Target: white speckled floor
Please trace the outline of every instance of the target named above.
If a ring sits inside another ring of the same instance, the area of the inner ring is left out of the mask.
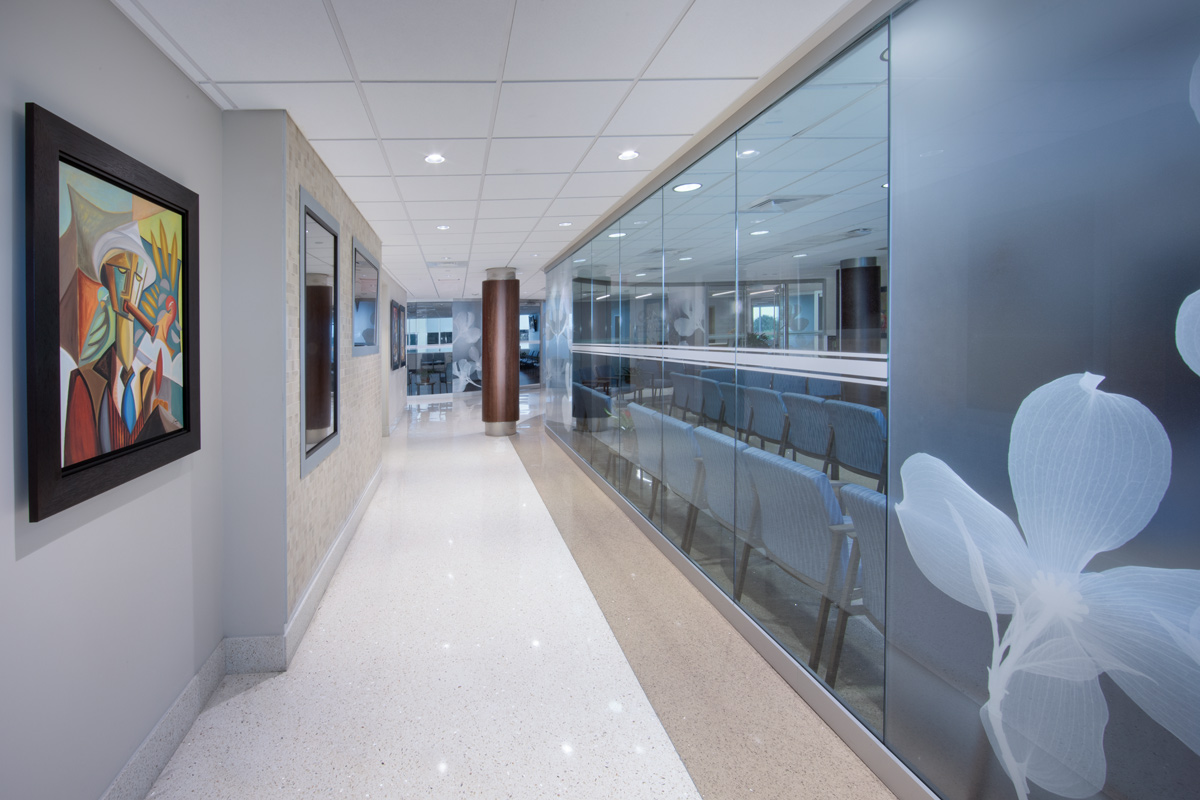
[[[284,674],[227,676],[155,785],[148,798],[374,797],[379,798],[693,798],[699,795],[509,440],[483,436],[478,400],[447,399],[410,406],[411,426],[386,441],[382,483],[289,669]],[[523,414],[537,413],[535,393],[522,396]]]

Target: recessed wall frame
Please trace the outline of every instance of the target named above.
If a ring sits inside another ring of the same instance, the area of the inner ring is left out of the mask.
[[[339,223],[311,194],[300,187],[300,257],[299,261],[300,321],[300,405],[301,477],[306,476],[339,445],[340,431],[338,290],[339,264]]]
[[[378,308],[380,277],[379,260],[371,255],[364,243],[355,236],[353,240],[353,306],[352,310],[353,326],[353,357],[375,355],[379,353],[379,332],[381,327]]]

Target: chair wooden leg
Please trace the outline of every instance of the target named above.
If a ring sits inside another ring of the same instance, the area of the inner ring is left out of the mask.
[[[734,597],[735,601],[740,601],[744,588],[751,549],[749,542],[743,542],[741,558],[737,568],[734,586]]]

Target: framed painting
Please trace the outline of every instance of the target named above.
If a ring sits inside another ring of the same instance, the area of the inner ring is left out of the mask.
[[[397,370],[403,365],[402,328],[403,313],[399,304],[394,299],[391,303],[391,370]]]
[[[399,306],[399,324],[400,336],[398,340],[400,345],[399,351],[399,367],[406,367],[406,359],[407,350],[405,346],[406,336],[405,337],[406,327],[406,311],[404,306]]]
[[[190,190],[31,102],[26,105],[26,321],[29,493],[29,520],[44,519],[200,449],[198,196]]]

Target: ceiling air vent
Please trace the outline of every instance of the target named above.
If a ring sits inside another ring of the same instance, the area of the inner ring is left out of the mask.
[[[800,195],[798,196],[785,196],[769,197],[761,200],[748,207],[748,211],[764,213],[783,213],[794,210],[827,198],[830,195]]]

